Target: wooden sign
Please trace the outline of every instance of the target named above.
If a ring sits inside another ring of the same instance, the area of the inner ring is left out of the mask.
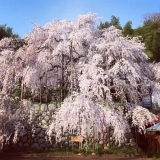
[[[82,149],[83,136],[79,135],[81,136],[71,136],[72,148],[73,151],[73,144],[74,142],[78,142],[79,144],[79,150]]]
[[[79,135],[81,136],[71,136],[71,141],[74,142],[82,142],[83,140],[83,136]]]

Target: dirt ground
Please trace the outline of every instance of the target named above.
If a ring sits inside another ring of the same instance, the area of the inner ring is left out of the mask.
[[[131,157],[127,155],[104,155],[100,156],[96,155],[86,155],[88,156],[74,154],[72,155],[57,155],[44,153],[39,154],[31,153],[6,153],[4,154],[0,154],[0,160],[152,160],[152,158],[146,158],[144,157],[142,158],[138,156],[131,156]]]

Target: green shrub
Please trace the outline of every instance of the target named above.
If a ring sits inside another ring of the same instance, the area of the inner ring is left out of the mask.
[[[153,157],[153,160],[160,160],[160,155],[157,155]]]
[[[101,144],[98,144],[95,150],[95,153],[99,155],[105,154],[104,153],[104,149],[103,149]]]
[[[20,85],[18,85],[13,89],[11,94],[13,98],[18,97],[22,96],[21,95],[21,89]]]
[[[73,152],[74,154],[78,154],[80,152],[79,149],[74,149]]]

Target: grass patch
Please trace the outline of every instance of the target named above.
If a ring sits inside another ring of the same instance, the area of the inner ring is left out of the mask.
[[[108,149],[104,150],[104,153],[107,154],[120,154],[131,155],[135,155],[136,151],[137,151],[136,147],[121,147],[113,146]]]
[[[160,155],[158,156],[153,156],[153,160],[160,160]]]

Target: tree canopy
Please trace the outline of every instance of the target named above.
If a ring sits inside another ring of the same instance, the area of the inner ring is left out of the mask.
[[[6,37],[18,38],[20,36],[18,34],[14,34],[13,31],[14,30],[10,27],[7,27],[6,23],[5,25],[0,25],[0,40]]]
[[[159,47],[160,46],[156,43],[159,41],[158,34],[159,32],[158,23],[155,22],[150,20],[146,20],[146,22],[145,20],[142,27],[138,27],[138,28],[134,30],[134,35],[137,36],[142,36],[143,40],[144,44],[145,42],[146,49],[146,53],[149,53],[150,58],[155,61],[158,62],[160,61],[159,52],[158,53]]]
[[[132,22],[130,21],[128,21],[123,28],[123,31],[122,32],[124,36],[132,36],[134,31],[132,28]]]
[[[42,102],[44,98],[46,103],[53,101],[58,101],[61,105],[55,114],[55,118],[51,123],[48,129],[48,135],[51,136],[54,131],[58,142],[62,139],[61,132],[67,132],[70,134],[82,135],[85,139],[91,136],[96,140],[103,124],[104,127],[111,126],[114,130],[113,134],[116,144],[121,144],[125,142],[125,133],[130,131],[131,127],[136,126],[140,132],[145,131],[145,125],[154,123],[156,116],[137,104],[146,95],[150,94],[151,89],[159,93],[159,86],[154,71],[153,73],[154,64],[148,63],[148,58],[145,52],[145,46],[138,37],[129,38],[122,35],[122,31],[113,26],[99,30],[95,25],[99,18],[93,13],[79,16],[77,20],[71,21],[63,21],[55,20],[46,24],[45,26],[40,26],[34,23],[34,30],[24,38],[25,44],[14,51],[15,44],[8,48],[2,50],[0,56],[1,63],[0,72],[1,92],[5,95],[13,95],[13,91],[18,87],[20,90],[20,100],[29,99],[33,102],[37,101]],[[0,41],[0,45],[4,46],[11,39],[7,38]],[[1,108],[3,112],[7,109],[1,103]],[[114,21],[117,25],[117,21],[113,18]]]
[[[111,20],[108,22],[107,20],[105,23],[101,22],[99,26],[99,29],[107,28],[113,25],[114,26],[119,29],[123,29],[122,28],[120,24],[119,17],[115,17],[113,14],[111,17]]]
[[[114,16],[111,17],[111,21],[109,22],[107,21],[103,23],[103,22],[100,23],[99,28],[100,29],[107,28],[111,26],[112,25],[119,29],[122,29],[122,32],[124,36],[128,36],[132,37],[139,36],[143,37],[141,39],[143,43],[144,43],[146,48],[145,49],[145,54],[150,58],[149,61],[154,61],[158,62],[160,61],[159,50],[160,49],[158,43],[158,41],[160,41],[158,34],[159,34],[160,20],[160,13],[152,13],[150,14],[145,14],[143,18],[144,18],[143,25],[133,29],[132,26],[132,21],[128,21],[122,28],[120,25],[120,23],[119,18],[117,18]]]

